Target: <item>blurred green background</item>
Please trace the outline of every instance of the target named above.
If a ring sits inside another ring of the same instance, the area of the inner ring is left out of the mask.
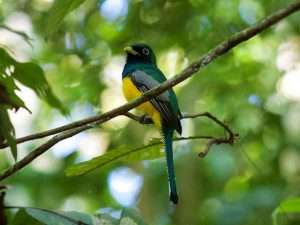
[[[233,146],[222,145],[214,146],[211,152],[202,160],[197,154],[204,149],[206,142],[193,140],[175,143],[174,157],[179,197],[179,204],[175,207],[169,204],[166,168],[164,158],[141,162],[112,164],[79,177],[66,177],[64,171],[68,166],[103,154],[112,149],[127,145],[137,146],[148,143],[151,138],[160,136],[152,126],[143,126],[124,117],[118,117],[96,128],[59,143],[24,169],[4,181],[13,187],[7,192],[6,205],[39,207],[57,210],[75,210],[88,213],[105,212],[117,216],[122,207],[136,208],[148,224],[185,224],[229,225],[250,224],[263,225],[272,223],[271,214],[281,201],[299,197],[300,187],[300,14],[296,13],[248,41],[238,46],[190,78],[174,88],[182,113],[209,112],[228,123],[233,130],[241,135],[241,139]],[[121,73],[125,60],[122,48],[136,42],[148,43],[156,54],[159,67],[169,79],[213,47],[230,36],[290,3],[288,0],[189,0],[185,1],[175,0],[101,0],[74,1],[79,7],[66,16],[59,27],[52,31],[47,14],[53,4],[52,0],[32,0],[12,1],[2,0],[0,6],[0,45],[9,49],[12,56],[20,62],[33,61],[42,67],[54,93],[71,113],[66,117],[36,97],[32,90],[20,85],[21,90],[18,94],[33,114],[21,109],[16,113],[10,113],[18,137],[46,130],[112,109],[125,103],[121,89]],[[223,130],[205,117],[183,121],[183,136],[202,135],[223,135]],[[46,138],[18,145],[19,159],[44,142]],[[14,163],[10,150],[0,150],[0,169],[4,170]],[[300,217],[296,214],[289,214],[289,221],[283,216],[279,219],[280,224],[300,224]],[[30,38],[29,43],[21,36],[4,28],[3,24],[15,30],[25,32]],[[244,150],[263,174],[258,171],[245,156]]]

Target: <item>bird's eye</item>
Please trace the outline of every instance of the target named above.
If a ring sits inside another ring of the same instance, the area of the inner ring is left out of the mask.
[[[149,55],[149,50],[147,48],[143,48],[142,51],[144,55]]]

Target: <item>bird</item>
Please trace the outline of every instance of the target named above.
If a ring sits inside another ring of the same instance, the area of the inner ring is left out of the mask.
[[[180,136],[182,132],[182,127],[179,119],[182,117],[179,107],[177,98],[172,88],[170,89],[150,100],[136,107],[136,109],[152,119],[153,123],[159,131],[161,136],[165,152],[170,194],[170,201],[177,205],[178,201],[178,197],[176,185],[175,176],[173,157],[173,151],[172,140],[175,129]],[[159,85],[167,80],[165,76],[157,66],[155,55],[151,47],[143,43],[137,43],[124,48],[126,55],[126,62],[122,74],[122,88],[124,96],[128,102],[140,96],[145,92]]]

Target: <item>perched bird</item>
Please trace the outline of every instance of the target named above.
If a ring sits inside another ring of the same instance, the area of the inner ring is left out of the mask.
[[[137,109],[151,118],[154,124],[160,132],[164,146],[166,155],[167,167],[170,191],[170,199],[174,204],[178,204],[178,197],[176,188],[173,158],[172,138],[175,129],[181,135],[182,129],[180,121],[181,113],[178,106],[178,101],[173,89],[170,89],[148,101],[138,106]],[[156,58],[152,49],[147,44],[134,44],[123,49],[127,53],[126,62],[122,74],[123,87],[122,87],[125,98],[129,101],[140,96],[143,93],[157,86],[166,81],[166,78],[157,66],[156,62]]]

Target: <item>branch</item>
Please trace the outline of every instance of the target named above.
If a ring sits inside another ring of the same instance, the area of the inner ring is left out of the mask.
[[[210,136],[202,136],[199,138],[209,139],[210,139],[205,148],[204,151],[199,153],[199,157],[205,157],[208,153],[212,146],[212,145],[217,144],[217,145],[222,144],[228,144],[233,145],[235,141],[235,140],[240,139],[240,136],[232,131],[226,123],[221,121],[210,113],[208,112],[203,112],[202,113],[188,114],[184,115],[181,119],[195,118],[204,116],[209,118],[215,122],[219,125],[222,126],[229,135],[229,137],[221,138],[214,137]],[[130,113],[127,113],[126,116],[142,124],[152,124],[153,122],[150,117],[141,116],[141,117],[134,115]],[[179,138],[175,140],[181,140],[181,138]],[[188,138],[186,139],[190,139],[192,138]]]
[[[22,137],[15,140],[17,144],[23,143],[29,141],[38,139],[42,138],[56,134],[79,127],[95,122],[100,121],[103,116],[104,115],[95,115],[97,116],[92,116],[75,122],[62,126],[52,129],[42,132]],[[153,121],[149,118],[145,116],[144,121],[142,117],[135,116],[133,113],[126,112],[124,115],[134,120],[140,120],[140,123],[145,124],[151,124],[152,122]],[[2,149],[8,147],[8,143],[0,143],[0,149]]]
[[[230,128],[226,123],[221,121],[214,116],[208,112],[204,112],[202,113],[198,113],[184,116],[183,119],[191,118],[195,118],[201,116],[205,116],[209,118],[225,129],[225,131],[230,135],[227,138],[225,134],[225,138],[211,137],[206,138],[209,139],[210,139],[207,144],[204,150],[198,154],[201,158],[205,157],[211,149],[212,145],[217,144],[217,145],[222,144],[228,144],[233,145],[235,141],[235,140],[240,139],[240,138],[239,134],[233,132]]]
[[[166,81],[162,84],[150,90],[145,93],[140,97],[132,101],[106,113],[100,115],[89,117],[85,119],[77,121],[73,123],[43,132],[36,134],[27,136],[22,138],[16,139],[16,143],[21,143],[27,141],[36,139],[41,138],[52,135],[84,125],[104,119],[106,121],[111,119],[119,115],[124,115],[128,116],[127,113],[128,111],[145,102],[153,98],[181,82],[190,77],[204,67],[233,48],[237,45],[251,38],[260,33],[279,21],[297,11],[300,10],[300,1],[296,1],[285,8],[279,10],[271,15],[260,21],[248,28],[240,32],[233,35],[213,49],[194,62],[190,65],[184,70],[180,73],[172,78]],[[5,143],[0,144],[0,148],[4,148],[8,145]]]
[[[80,127],[87,124],[91,123],[91,122],[96,120],[96,123],[99,116],[93,116],[85,119],[81,120],[59,127],[42,132],[30,135],[16,139],[17,144],[46,137],[55,134],[60,133],[64,131],[71,130],[77,127]],[[203,113],[191,114],[187,114],[181,117],[181,119],[194,118],[202,116],[205,116],[210,118],[218,123],[222,126],[222,124],[226,126],[223,127],[230,133],[230,131],[227,126],[227,125],[221,122],[215,117],[211,114],[208,112],[201,112]],[[148,125],[153,124],[153,122],[151,118],[146,116],[147,115],[139,116],[135,115],[129,112],[127,112],[123,115],[142,124],[144,124]],[[0,145],[0,149],[4,148],[9,146],[5,143],[1,143]]]
[[[83,126],[94,122],[101,121],[102,118],[106,116],[102,114],[103,115],[92,116],[75,122],[62,126],[52,129],[42,132],[34,134],[19,138],[15,140],[17,144],[18,144],[32,140],[40,139],[41,138],[56,134],[66,131],[71,130],[75,128]],[[3,148],[8,147],[7,143],[0,143],[0,149]]]
[[[31,152],[21,160],[8,169],[0,175],[0,181],[1,181],[18,171],[30,163],[36,158],[45,152],[53,146],[59,142],[63,140],[71,137],[83,131],[94,127],[98,125],[101,122],[96,122],[94,123],[85,125],[81,127],[75,128],[71,130],[55,136],[45,143],[43,144],[39,147]]]
[[[61,132],[63,133],[52,138],[47,142],[32,152],[1,175],[0,176],[0,181],[22,168],[51,147],[60,141],[73,136],[83,131],[105,122],[120,115],[125,115],[128,111],[153,98],[181,82],[190,77],[201,69],[239,44],[255,36],[279,21],[300,9],[300,1],[295,1],[295,2],[282,9],[281,9],[250,27],[238,33],[233,35],[213,49],[191,64],[187,68],[177,75],[145,93],[138,98],[108,112],[82,120],[76,122],[71,124],[48,131],[47,136]],[[221,139],[219,142],[215,141],[216,144],[221,143]],[[16,171],[15,167],[19,168]]]
[[[45,143],[33,151],[28,154],[28,155],[8,169],[0,175],[0,181],[1,181],[18,171],[30,163],[36,158],[45,152],[53,146],[59,142],[63,140],[71,137],[83,131],[94,127],[106,121],[102,120],[96,122],[84,125],[62,133],[55,136]],[[204,138],[205,139],[210,139],[204,151],[199,153],[199,157],[204,157],[208,153],[210,149],[213,144],[217,144],[226,143],[232,145],[236,139],[240,136],[237,134],[234,135],[233,131],[229,128],[227,124],[223,123],[214,116],[207,112],[191,114],[182,117],[182,119],[195,118],[205,116],[211,119],[224,128],[228,132],[229,136],[228,138],[219,138],[211,136],[205,136],[187,137],[189,138],[184,137],[175,139],[176,140],[184,140]],[[150,122],[148,117],[141,117],[134,115],[130,113],[126,113],[125,115],[141,123]]]

